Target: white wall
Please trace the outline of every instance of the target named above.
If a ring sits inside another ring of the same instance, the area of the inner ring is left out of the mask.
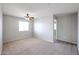
[[[30,30],[29,31],[25,31],[19,32],[19,26],[18,21],[21,21],[19,20],[24,21],[24,19],[12,16],[7,15],[3,15],[3,42],[7,42],[16,40],[21,39],[29,38],[32,37],[33,33],[32,34],[33,30],[32,32],[33,26],[32,28],[33,24],[31,21],[30,24]]]
[[[79,9],[78,12],[78,23],[77,21],[78,25],[78,43],[77,41],[78,52],[79,54]]]
[[[2,16],[1,5],[0,7],[0,53],[1,55],[2,47]]]
[[[60,40],[68,42],[77,44],[77,14],[75,13],[71,14],[66,14],[65,16],[65,14],[57,16],[57,39]]]
[[[45,40],[51,42],[53,42],[53,16],[51,15],[47,16],[45,16],[38,19],[34,20],[34,30],[35,36],[36,38]]]

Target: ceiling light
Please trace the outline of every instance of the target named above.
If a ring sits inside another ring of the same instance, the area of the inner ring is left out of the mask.
[[[29,16],[28,12],[25,17],[28,21],[32,21],[34,18],[35,17]]]

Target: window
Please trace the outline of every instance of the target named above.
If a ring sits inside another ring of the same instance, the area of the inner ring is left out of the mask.
[[[29,22],[28,21],[24,22],[26,21],[19,21],[19,31],[29,31]]]

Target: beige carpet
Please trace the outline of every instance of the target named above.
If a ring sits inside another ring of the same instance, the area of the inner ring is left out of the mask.
[[[3,48],[2,55],[76,55],[77,53],[77,47],[74,45],[72,45],[64,43],[57,43],[59,42],[51,43],[46,41],[33,38],[29,38],[31,39],[24,39],[12,42],[6,43],[3,45]]]

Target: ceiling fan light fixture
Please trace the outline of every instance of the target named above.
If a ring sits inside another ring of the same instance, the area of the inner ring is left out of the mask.
[[[35,18],[30,16],[29,15],[27,12],[26,16],[25,16],[28,21],[31,20],[33,20]]]
[[[35,18],[33,17],[29,17],[29,20],[33,20]]]
[[[29,18],[29,14],[27,12],[26,18]]]

